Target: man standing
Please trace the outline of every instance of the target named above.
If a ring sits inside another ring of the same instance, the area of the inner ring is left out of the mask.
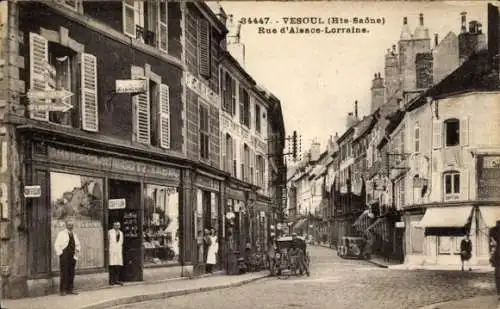
[[[124,285],[120,281],[120,271],[123,264],[123,254],[122,256],[123,248],[123,233],[120,229],[120,222],[113,222],[113,228],[108,231],[109,249],[109,284],[112,285],[118,284],[119,285]]]
[[[80,251],[80,242],[77,236],[73,231],[73,221],[68,218],[65,222],[65,230],[60,231],[57,237],[54,245],[57,256],[59,256],[60,270],[60,295],[63,296],[67,294],[79,294],[73,290],[76,262],[78,258],[77,256]]]

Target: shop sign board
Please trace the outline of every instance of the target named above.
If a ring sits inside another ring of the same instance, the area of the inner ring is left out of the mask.
[[[116,80],[115,91],[117,93],[145,93],[147,90],[147,84],[145,79],[133,79],[129,80]]]
[[[34,185],[30,186],[25,186],[24,189],[24,197],[27,198],[33,198],[40,197],[41,195],[41,186],[39,185]]]
[[[27,96],[30,101],[51,100],[65,100],[73,96],[73,93],[66,90],[29,90],[27,94]]]
[[[124,199],[109,199],[108,202],[108,209],[112,210],[119,209],[125,209],[126,207],[126,200]]]
[[[405,223],[403,222],[395,222],[395,227],[398,228],[403,228],[405,227]]]

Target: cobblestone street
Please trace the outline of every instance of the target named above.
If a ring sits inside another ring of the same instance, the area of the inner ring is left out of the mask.
[[[170,308],[185,309],[192,308],[217,309],[232,308],[236,306],[240,309],[261,308],[347,308],[352,309],[359,308],[402,309],[417,308],[434,303],[494,293],[494,284],[491,273],[483,273],[452,271],[420,270],[413,271],[385,269],[377,267],[364,261],[352,260],[343,260],[337,257],[335,251],[325,248],[311,247],[312,261],[312,277],[292,277],[280,279],[272,278],[240,287],[198,294],[118,307],[113,309],[130,309],[134,308],[157,309]]]

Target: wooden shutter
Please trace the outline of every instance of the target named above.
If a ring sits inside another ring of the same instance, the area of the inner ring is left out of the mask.
[[[47,72],[48,56],[48,41],[43,37],[39,35],[34,33],[30,33],[29,37],[30,43],[30,66],[29,70],[30,78],[30,90],[37,90],[42,91],[46,90],[47,86],[46,77]],[[30,118],[40,120],[49,121],[49,112],[40,112],[30,112]],[[37,104],[37,102],[30,102],[30,104]]]
[[[168,51],[168,28],[167,21],[168,17],[167,4],[166,0],[160,0],[158,6],[158,34],[157,32],[158,37],[157,40],[159,49],[166,52]]]
[[[170,148],[170,138],[171,134],[170,129],[170,110],[169,91],[169,87],[165,84],[160,84],[159,99],[160,106],[159,110],[160,114],[160,146],[163,148]]]
[[[241,161],[240,166],[241,180],[245,180],[246,174],[245,167],[246,169],[245,162],[245,157],[244,144],[243,141],[240,145],[240,157]],[[242,165],[242,169],[241,167]]]
[[[433,141],[432,146],[433,144],[433,149],[438,149],[442,147],[443,136],[442,135],[442,122],[438,121],[434,121],[433,124]]]
[[[469,144],[469,121],[468,117],[464,117],[466,118],[461,119],[460,124],[460,144],[463,146],[468,146]]]
[[[469,200],[469,170],[467,169],[462,169],[460,175],[460,196],[462,200]]]
[[[443,178],[440,172],[433,172],[432,174],[432,178],[431,189],[433,198],[432,201],[442,201],[443,194],[442,189]]]
[[[149,79],[142,77],[142,78],[146,79],[146,87],[147,91],[144,93],[138,94],[133,97],[133,99],[135,110],[136,134],[136,141],[140,143],[149,144],[151,143],[150,128],[151,123],[150,120],[150,108]]]
[[[222,170],[227,172],[228,171],[228,161],[227,157],[228,157],[227,151],[229,140],[227,137],[227,134],[222,134],[221,143],[221,156]]]
[[[252,150],[250,150],[250,163],[251,177],[250,182],[255,184],[256,181],[255,176],[255,167],[256,155],[254,151]]]
[[[136,25],[135,17],[136,13],[135,12],[135,7],[133,1],[128,1],[126,0],[122,2],[122,6],[123,32],[126,34],[131,36],[135,38],[136,35],[135,30],[135,23]]]
[[[84,52],[81,56],[81,102],[82,124],[82,129],[87,131],[96,132],[98,131],[98,125],[99,121],[98,108],[97,85],[97,61],[95,56]]]
[[[198,19],[198,55],[199,73],[206,77],[210,77],[210,26],[207,20],[202,19]]]

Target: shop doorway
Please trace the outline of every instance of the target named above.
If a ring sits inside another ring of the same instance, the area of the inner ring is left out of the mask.
[[[120,281],[143,281],[142,256],[142,224],[141,201],[141,183],[111,179],[109,181],[109,200],[113,200],[114,207],[108,210],[108,227],[112,226],[113,222],[117,221],[121,223],[122,229],[124,235],[123,254],[123,265]]]

